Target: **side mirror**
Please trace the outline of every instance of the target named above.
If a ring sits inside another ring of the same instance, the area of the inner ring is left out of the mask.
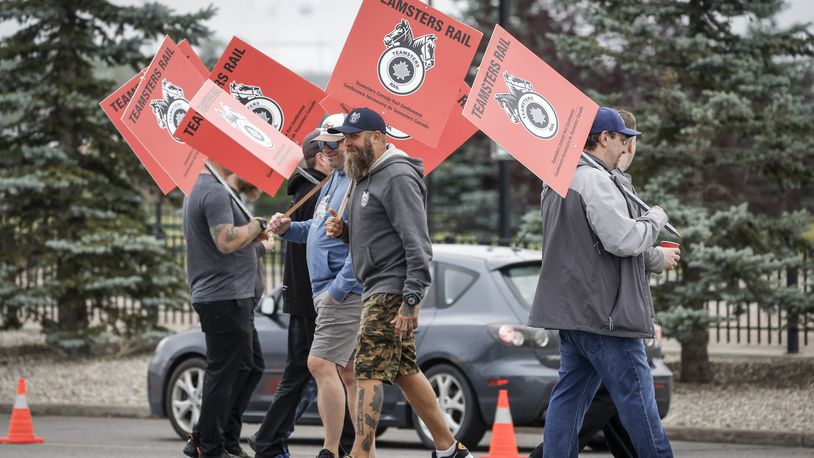
[[[260,312],[265,315],[272,316],[276,314],[277,310],[277,306],[275,298],[271,295],[265,295],[261,301],[260,306]]]

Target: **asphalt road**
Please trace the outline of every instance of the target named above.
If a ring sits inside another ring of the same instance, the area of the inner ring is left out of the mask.
[[[114,457],[150,458],[161,457],[182,457],[183,442],[173,433],[167,420],[161,419],[92,418],[88,417],[44,417],[34,417],[36,435],[45,439],[45,444],[19,445],[0,444],[0,457],[70,457],[81,458]],[[791,457],[814,457],[814,449],[706,443],[673,442],[674,452],[677,457],[756,458],[770,456],[774,458]],[[418,441],[416,434],[411,430],[397,430],[391,429],[381,436],[377,442],[378,458],[426,458],[431,455]],[[294,458],[309,458],[315,456],[322,444],[321,428],[299,426],[295,432],[290,445],[290,449]],[[524,430],[516,435],[521,455],[526,456],[541,438],[541,430]],[[490,436],[488,434],[481,443],[483,447],[472,451],[477,458],[487,454]],[[5,434],[8,427],[8,416],[0,421],[0,434]],[[257,424],[244,426],[244,435],[251,435],[257,428]],[[611,456],[603,453],[587,452],[583,456],[598,458]]]

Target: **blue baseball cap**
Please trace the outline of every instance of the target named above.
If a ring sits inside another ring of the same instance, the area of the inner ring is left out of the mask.
[[[625,127],[624,121],[618,111],[612,108],[604,107],[600,107],[597,113],[590,130],[590,134],[604,132],[602,131],[615,132],[619,132],[628,136],[637,136],[641,135],[641,132]]]
[[[386,125],[383,119],[378,113],[371,109],[364,107],[354,109],[346,116],[342,125],[330,128],[326,131],[331,134],[344,133],[354,133],[362,131],[379,131],[386,134]]]

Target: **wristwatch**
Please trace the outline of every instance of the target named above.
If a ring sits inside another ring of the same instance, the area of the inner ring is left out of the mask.
[[[408,294],[404,294],[403,299],[406,304],[411,307],[413,307],[419,304],[421,299],[420,295],[416,293],[406,293]]]
[[[254,217],[253,220],[255,220],[259,223],[261,230],[261,232],[265,231],[268,225],[267,220],[261,217]]]

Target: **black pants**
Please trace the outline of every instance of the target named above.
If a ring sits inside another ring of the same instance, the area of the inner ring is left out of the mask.
[[[242,427],[242,416],[248,406],[249,401],[254,390],[261,379],[265,368],[262,351],[256,329],[254,325],[254,313],[251,317],[252,325],[252,353],[251,358],[244,358],[235,381],[235,388],[232,392],[231,410],[226,424],[223,430],[224,445],[227,451],[236,450],[240,447],[239,443]],[[197,423],[193,429],[193,436],[196,443],[200,443],[200,433]]]
[[[200,415],[198,420],[199,440],[202,457],[220,457],[224,449],[224,439],[223,432],[235,397],[233,390],[242,365],[250,363],[252,355],[252,328],[251,317],[253,313],[254,301],[251,297],[244,299],[195,303],[193,307],[199,315],[202,329],[205,334],[207,366],[205,372]]]
[[[313,340],[315,329],[315,320],[291,314],[289,322],[286,365],[275,395],[262,423],[255,436],[254,447],[257,457],[271,457],[284,452],[288,435],[294,426],[296,410],[303,392],[311,377],[307,367],[307,360]]]
[[[289,323],[287,344],[288,352],[285,368],[273,400],[253,441],[256,458],[271,458],[278,454],[282,454],[287,448],[287,438],[294,427],[296,410],[305,389],[312,377],[307,366],[307,362],[314,336],[316,324],[314,319],[291,315]],[[342,446],[349,451],[354,439],[353,423],[347,414],[341,440]]]
[[[236,389],[233,394],[232,408],[226,425],[223,432],[225,446],[227,450],[235,450],[239,449],[239,443],[242,426],[242,416],[248,406],[251,396],[262,377],[265,366],[257,332],[252,323],[252,358],[242,363],[235,382]]]

